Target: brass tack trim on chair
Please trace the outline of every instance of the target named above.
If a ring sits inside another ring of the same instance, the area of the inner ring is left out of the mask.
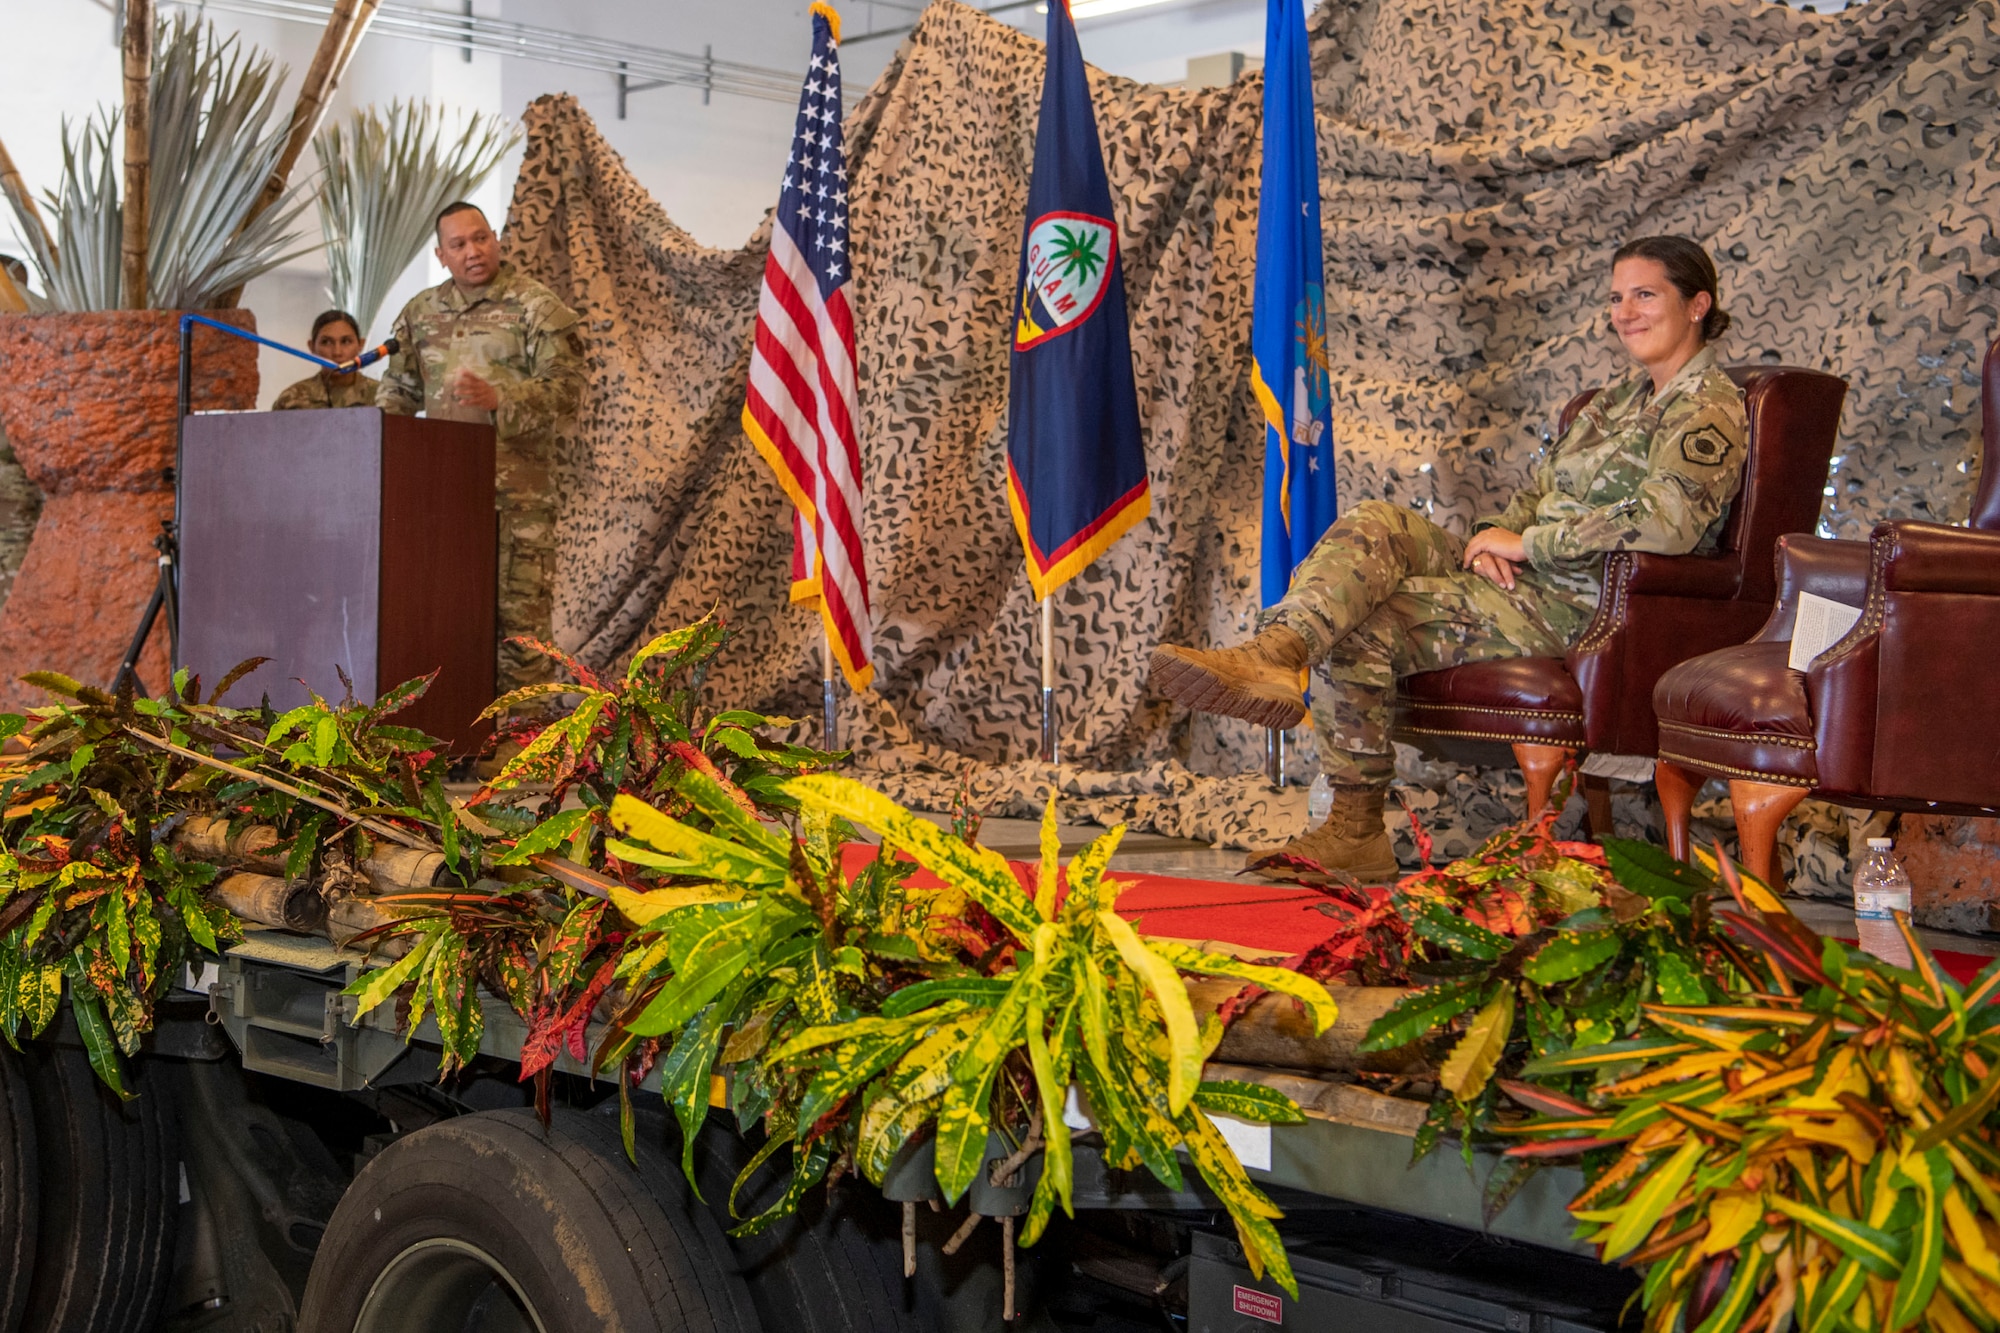
[[[1754,735],[1757,744],[1775,744],[1805,750],[1816,750],[1816,742],[1813,738],[1763,732],[1747,733],[1683,722],[1662,722],[1658,726],[1662,733],[1670,731],[1695,736],[1713,737],[1729,741],[1742,742]]]
[[[1701,771],[1752,781],[1814,789],[1817,784],[1813,781],[1748,769],[1704,759],[1699,759],[1674,753],[1661,749],[1657,755],[1660,760]]]
[[[1625,606],[1632,567],[1632,558],[1627,552],[1611,552],[1606,558],[1603,574],[1603,586],[1598,607],[1571,651],[1582,653],[1594,652],[1604,646],[1625,623]]]
[[[1509,743],[1548,745],[1571,750],[1585,750],[1587,746],[1577,743],[1566,742],[1538,736],[1487,731],[1453,730],[1404,725],[1397,728],[1401,733],[1499,741]]]
[[[1406,713],[1420,709],[1458,712],[1463,713],[1480,713],[1514,717],[1554,718],[1564,720],[1581,722],[1584,715],[1580,712],[1560,711],[1536,708],[1514,708],[1466,704],[1424,702],[1412,704],[1408,703],[1401,706]]]

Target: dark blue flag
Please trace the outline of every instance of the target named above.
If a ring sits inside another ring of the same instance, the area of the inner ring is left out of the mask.
[[[1009,501],[1038,599],[1076,575],[1149,512],[1150,494],[1138,414],[1116,223],[1081,54],[1066,0],[1050,0],[1047,31],[1047,63],[1017,289],[1010,395]]]

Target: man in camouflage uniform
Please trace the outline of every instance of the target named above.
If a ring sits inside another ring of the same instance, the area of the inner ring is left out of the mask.
[[[1338,520],[1295,571],[1287,596],[1260,616],[1258,637],[1240,648],[1210,652],[1163,646],[1151,663],[1153,688],[1187,705],[1277,727],[1293,726],[1307,710],[1298,687],[1299,672],[1311,668],[1313,717],[1324,771],[1336,790],[1336,815],[1286,848],[1367,877],[1391,878],[1397,870],[1381,820],[1382,800],[1394,770],[1390,717],[1397,679],[1405,675],[1514,656],[1560,656],[1591,619],[1598,601],[1605,552],[1631,550],[1676,554],[1713,551],[1742,475],[1747,425],[1740,392],[1703,346],[1655,394],[1646,373],[1595,396],[1538,471],[1534,484],[1517,494],[1502,513],[1479,520],[1470,544],[1408,509],[1379,501],[1363,502]],[[1517,536],[1520,561],[1493,553],[1514,547],[1505,533]],[[1314,840],[1340,842],[1333,860]]]
[[[376,401],[383,411],[493,424],[496,429],[496,502],[499,512],[498,689],[503,692],[550,679],[548,659],[507,641],[516,636],[552,640],[556,506],[554,439],[575,413],[584,384],[583,352],[575,316],[551,291],[500,260],[499,241],[476,206],[460,203],[447,207],[437,221],[437,256],[453,276],[411,299],[397,319],[394,332],[401,348],[388,362]]]
[[[376,404],[379,381],[356,370],[341,374],[323,369],[283,390],[272,403],[272,410],[303,410],[371,407]],[[344,365],[358,358],[363,348],[357,319],[343,310],[327,310],[315,319],[307,349],[321,359]]]

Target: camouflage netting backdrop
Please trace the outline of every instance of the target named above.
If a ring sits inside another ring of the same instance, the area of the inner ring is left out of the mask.
[[[1746,0],[1330,0],[1312,15],[1334,392],[1343,503],[1381,496],[1460,526],[1525,480],[1567,396],[1627,371],[1602,317],[1609,251],[1636,233],[1686,232],[1717,254],[1733,328],[1723,358],[1832,368],[1852,381],[1825,517],[1829,530],[1857,537],[1883,516],[1962,520],[1977,464],[1976,367],[2000,305],[2000,17],[1993,0],[1876,0],[1832,17]],[[1118,214],[1153,492],[1152,516],[1059,596],[1063,769],[1035,764],[1038,700],[1035,611],[1002,490],[1009,316],[1043,67],[1041,44],[960,4],[934,4],[848,124],[869,570],[877,626],[878,688],[845,704],[845,728],[871,778],[905,800],[939,809],[968,772],[992,814],[1034,814],[1054,778],[1073,794],[1064,812],[1248,846],[1301,826],[1304,794],[1271,792],[1254,776],[1262,737],[1237,723],[1184,716],[1145,694],[1142,663],[1156,643],[1233,641],[1255,613],[1262,433],[1246,383],[1262,90],[1258,75],[1210,90],[1168,89],[1091,76]],[[746,705],[815,714],[819,628],[788,604],[786,500],[737,425],[768,223],[740,251],[702,248],[643,191],[572,99],[545,98],[528,111],[529,145],[509,218],[510,253],[584,315],[595,386],[567,451],[558,636],[593,662],[612,662],[649,632],[720,607],[742,635],[714,693]],[[1408,793],[1449,852],[1510,814],[1521,790],[1512,773],[1423,763],[1405,754]],[[1807,882],[1838,878],[1847,817],[1827,809],[1802,818]],[[1625,788],[1620,820],[1644,822],[1647,788]]]

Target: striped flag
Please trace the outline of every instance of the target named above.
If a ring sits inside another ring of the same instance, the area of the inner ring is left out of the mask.
[[[845,288],[848,277],[848,187],[843,148],[838,16],[827,4],[812,4],[813,50],[780,195],[761,292],[742,424],[795,505],[792,600],[817,606],[833,650],[851,687],[864,690],[872,680],[872,628],[861,528],[863,518],[854,330]]]

